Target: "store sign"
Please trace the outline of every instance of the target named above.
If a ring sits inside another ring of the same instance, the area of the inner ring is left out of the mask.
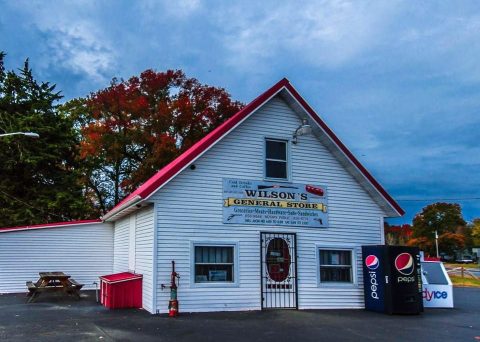
[[[291,183],[278,183],[261,181],[234,179],[223,179],[223,222],[233,224],[272,225],[277,225],[311,227],[328,227],[327,190],[325,186],[318,185]]]

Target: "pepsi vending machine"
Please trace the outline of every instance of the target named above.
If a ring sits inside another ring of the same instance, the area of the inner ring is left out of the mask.
[[[368,310],[393,314],[417,314],[423,311],[422,289],[420,259],[419,249],[415,247],[376,245],[362,246],[362,254],[364,281],[365,307]]]

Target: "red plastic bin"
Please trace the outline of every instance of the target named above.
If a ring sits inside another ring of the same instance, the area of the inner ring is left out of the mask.
[[[114,274],[101,276],[100,279],[100,298],[101,304],[110,309],[131,308],[142,308],[142,275],[128,272]]]

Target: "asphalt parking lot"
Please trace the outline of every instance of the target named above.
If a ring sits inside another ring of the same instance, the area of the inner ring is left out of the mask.
[[[151,315],[141,310],[108,310],[95,303],[94,293],[85,293],[81,301],[60,297],[45,296],[32,304],[25,304],[25,295],[0,295],[0,340],[13,341],[147,341],[288,341],[415,341],[480,341],[480,289],[464,288],[454,288],[455,309],[428,309],[423,314],[415,316],[390,316],[359,310],[287,310],[217,313],[183,314],[176,318],[170,318],[165,315]]]

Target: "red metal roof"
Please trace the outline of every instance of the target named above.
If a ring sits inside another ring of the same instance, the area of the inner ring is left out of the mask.
[[[132,280],[140,279],[144,276],[140,274],[136,274],[129,272],[123,272],[121,273],[112,274],[108,275],[100,276],[100,280],[101,279],[107,282],[112,283],[127,281]]]
[[[51,223],[41,224],[26,226],[6,227],[0,228],[0,233],[7,232],[15,231],[30,230],[50,228],[66,226],[79,225],[91,224],[96,223],[100,223],[103,221],[100,219],[96,219],[92,220],[85,220],[71,221]]]
[[[145,199],[155,192],[156,190],[167,182],[192,161],[203,153],[250,114],[261,106],[270,98],[284,88],[288,90],[303,108],[318,124],[346,156],[368,180],[372,185],[383,197],[400,215],[404,215],[404,211],[397,203],[354,156],[333,132],[306,102],[285,77],[259,96],[221,125],[215,129],[166,166],[159,171],[131,194],[118,204],[104,216],[104,220],[117,214],[123,210],[124,205],[136,198]]]

